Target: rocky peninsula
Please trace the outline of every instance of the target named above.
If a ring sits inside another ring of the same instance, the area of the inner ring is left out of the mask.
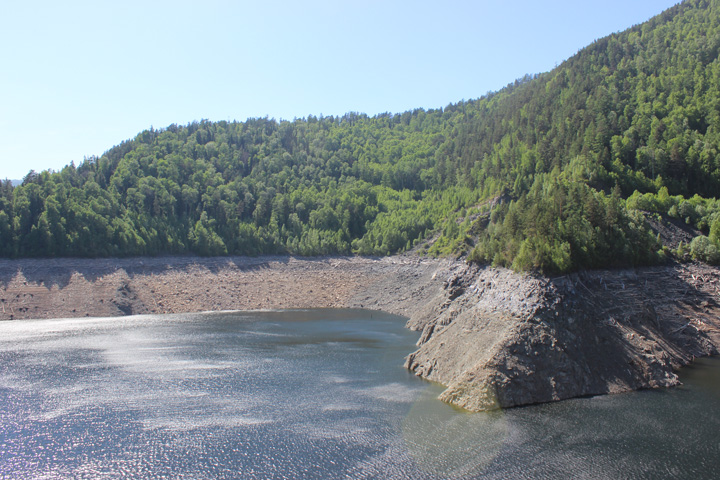
[[[421,332],[417,351],[408,355],[405,366],[421,377],[447,386],[440,399],[473,411],[530,404],[576,397],[678,385],[677,369],[699,356],[716,355],[720,344],[720,269],[698,264],[682,264],[626,270],[582,272],[557,278],[465,264],[462,260],[434,259],[407,255],[383,258],[349,257],[298,258],[292,257],[168,257],[112,259],[46,259],[0,260],[0,320],[210,311],[303,308],[362,308],[382,310],[408,317],[408,327]]]

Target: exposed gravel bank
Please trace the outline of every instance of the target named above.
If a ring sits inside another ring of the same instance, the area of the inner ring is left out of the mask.
[[[175,313],[217,310],[235,310],[340,307],[348,306],[351,297],[363,288],[399,271],[420,271],[431,269],[438,261],[405,258],[324,257],[320,258],[267,257],[241,257],[203,258],[193,257],[170,257],[115,259],[96,259],[0,260],[0,319],[49,318],[157,313]]]
[[[274,257],[230,257],[218,258],[172,257],[88,260],[68,259],[0,261],[0,320],[230,310],[343,307],[379,309],[409,317],[408,327],[422,332],[417,351],[408,356],[406,366],[421,376],[448,386],[441,399],[474,411],[644,388],[671,386],[678,382],[674,371],[697,356],[717,354],[720,343],[720,270],[702,265],[682,265],[634,270],[591,272],[555,278],[517,274],[507,270],[475,267],[456,261],[400,256],[385,258],[337,257],[312,258]]]

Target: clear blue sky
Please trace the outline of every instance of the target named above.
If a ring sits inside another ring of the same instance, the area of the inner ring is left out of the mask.
[[[98,155],[152,125],[157,128],[199,120],[244,120],[249,117],[300,118],[310,115],[341,115],[352,110],[365,113],[400,112],[418,107],[435,108],[495,91],[525,74],[547,71],[596,39],[644,21],[678,2],[674,0],[532,1],[423,1],[229,1],[42,1],[4,1],[0,23],[0,178],[22,178],[29,170],[60,169],[71,161],[80,162],[84,156]]]

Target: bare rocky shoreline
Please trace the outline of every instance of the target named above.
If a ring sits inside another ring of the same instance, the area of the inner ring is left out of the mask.
[[[406,366],[420,376],[447,386],[440,398],[472,411],[559,400],[573,397],[677,385],[675,370],[700,356],[717,354],[720,346],[720,269],[692,263],[630,270],[587,272],[552,278],[468,265],[460,260],[430,259],[406,255],[383,258],[347,257],[298,258],[292,257],[169,257],[113,259],[46,259],[0,260],[0,320],[94,316],[107,317],[131,314],[196,312],[201,311],[306,308],[364,308],[382,310],[408,317],[408,327],[422,332],[417,351],[407,356]]]
[[[266,257],[167,257],[112,259],[48,259],[0,260],[0,319],[77,317],[86,316],[102,317],[131,314],[196,312],[201,311],[339,307],[345,306],[350,296],[362,286],[372,283],[391,271],[396,264],[392,260],[354,257],[318,258]]]

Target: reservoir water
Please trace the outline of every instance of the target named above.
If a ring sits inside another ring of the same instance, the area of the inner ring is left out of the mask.
[[[420,380],[402,368],[403,357],[413,350],[418,335],[405,329],[401,317],[360,310],[309,310],[273,312],[239,312],[110,318],[0,322],[0,478],[178,478],[197,479],[396,478],[400,479],[445,478],[649,478],[717,478],[720,474],[720,361],[703,359],[682,372],[683,387],[580,399],[491,413],[469,414],[435,400],[442,388]]]

